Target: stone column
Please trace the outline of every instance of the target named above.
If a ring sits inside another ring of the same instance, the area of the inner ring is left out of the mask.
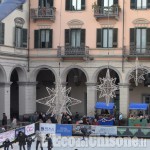
[[[9,83],[0,83],[0,121],[2,118],[3,113],[6,113],[8,119],[10,119],[10,88],[11,82],[7,82]]]
[[[94,88],[96,85],[96,83],[92,83],[88,82],[87,84],[86,82],[87,88],[87,116],[93,116],[95,111],[95,105],[97,101],[97,92]]]
[[[127,118],[128,114],[129,100],[129,84],[127,83],[121,83],[119,84],[120,94],[120,112],[122,113],[125,118]]]
[[[19,86],[19,115],[34,113],[36,110],[36,84],[38,83],[34,82],[18,82]]]

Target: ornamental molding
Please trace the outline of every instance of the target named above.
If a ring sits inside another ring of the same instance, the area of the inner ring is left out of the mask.
[[[70,29],[71,28],[82,28],[82,27],[84,24],[84,22],[80,20],[75,19],[73,20],[72,20],[67,23]]]
[[[18,27],[23,27],[24,23],[25,25],[25,20],[23,18],[19,17],[18,17],[14,19],[15,25]]]
[[[38,24],[38,28],[41,29],[50,29],[52,24]]]
[[[147,27],[150,22],[149,20],[142,18],[137,18],[139,19],[135,19],[132,23],[137,27]]]
[[[99,24],[100,24],[102,28],[114,28],[114,27],[116,23],[116,21],[114,20],[108,20],[110,21],[106,20],[102,22],[99,22]]]

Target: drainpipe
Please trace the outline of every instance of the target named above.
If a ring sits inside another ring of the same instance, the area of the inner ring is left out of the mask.
[[[28,62],[28,66],[27,71],[30,72],[30,7],[31,3],[30,5],[30,0],[29,1],[29,11],[28,15],[29,13],[28,24],[28,54],[27,58]]]
[[[124,14],[125,16],[124,9],[124,5],[125,1],[123,0],[123,23],[122,30],[123,28],[122,41],[122,72],[124,72],[124,60],[125,56],[124,55],[125,51],[124,38],[124,26],[125,28],[124,22],[125,24],[124,17],[125,17]]]

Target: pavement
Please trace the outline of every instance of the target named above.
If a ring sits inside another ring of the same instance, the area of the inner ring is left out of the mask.
[[[150,139],[146,139],[128,138],[106,138],[98,137],[96,138],[92,137],[83,139],[82,137],[70,137],[72,138],[66,137],[61,138],[59,137],[53,137],[53,142],[54,146],[53,150],[108,150],[144,150],[149,150],[150,148]],[[19,148],[18,143],[14,143],[16,144],[13,144],[14,150],[19,150]],[[48,150],[47,145],[48,144],[43,142],[43,150]],[[35,146],[36,144],[36,140],[32,145],[31,150],[36,150]],[[2,150],[5,148],[1,148],[0,150]],[[41,150],[40,148],[39,146],[39,150]]]

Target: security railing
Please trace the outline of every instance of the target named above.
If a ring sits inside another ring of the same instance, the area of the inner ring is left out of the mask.
[[[58,51],[57,56],[61,58],[62,57],[85,57],[89,56],[89,47],[85,46],[76,47],[68,46],[61,46],[63,47],[58,47]]]
[[[119,16],[119,7],[117,6],[113,7],[98,7],[94,8],[94,16],[97,20],[98,18],[113,17],[118,18]]]
[[[46,19],[55,20],[55,8],[53,7],[49,8],[43,7],[44,8],[31,9],[31,18],[34,19]]]
[[[148,47],[143,48],[139,48],[135,46],[130,46],[130,55],[140,55],[144,56],[145,55],[150,55],[150,46]]]

